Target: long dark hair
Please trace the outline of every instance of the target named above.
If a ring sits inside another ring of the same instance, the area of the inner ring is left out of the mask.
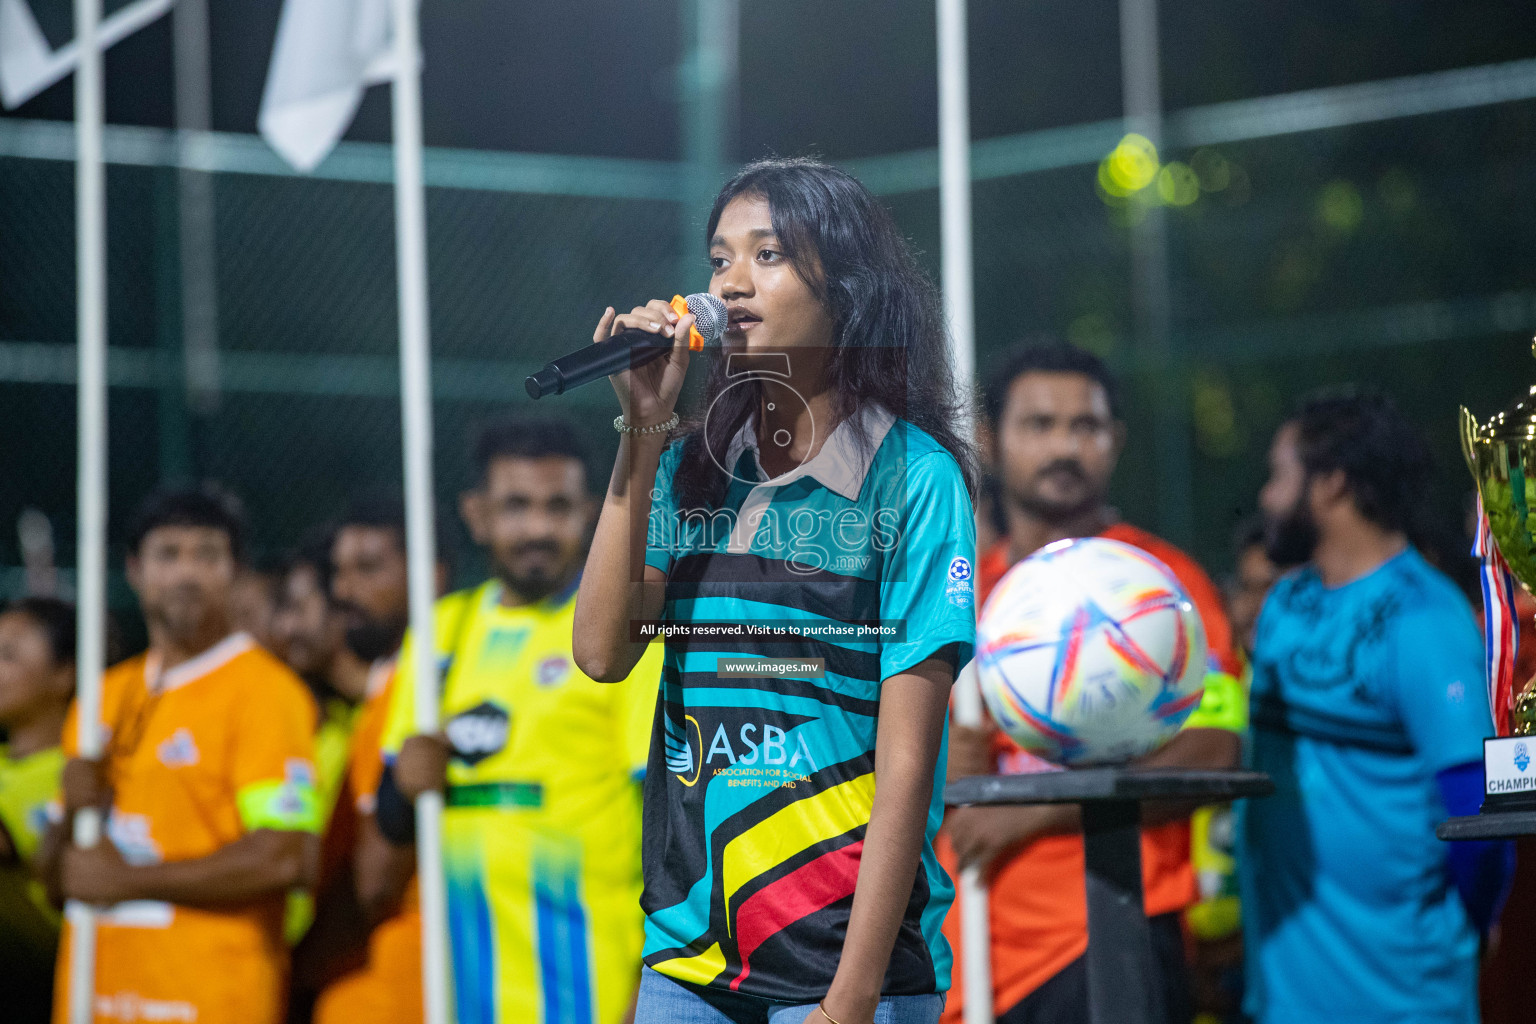
[[[835,334],[825,367],[836,423],[847,421],[857,443],[867,448],[872,442],[853,415],[861,406],[875,402],[927,432],[956,459],[973,500],[978,486],[977,460],[971,443],[954,430],[962,409],[948,353],[947,338],[938,292],[922,271],[888,211],[851,175],[813,159],[767,159],[747,165],[718,194],[708,219],[705,240],[712,238],[725,207],[744,194],[761,197],[769,204],[774,232],[793,267],[831,314]],[[728,477],[720,472],[729,442],[759,407],[760,386],[730,386],[723,357],[713,359],[700,409],[711,410],[707,419],[692,416],[683,431],[683,450],[673,484],[680,509],[716,508],[723,499]]]

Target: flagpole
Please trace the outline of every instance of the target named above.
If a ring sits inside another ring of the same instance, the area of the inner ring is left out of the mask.
[[[962,396],[963,429],[974,433],[974,403],[970,400],[975,374],[974,292],[973,276],[967,9],[965,0],[937,0],[942,291],[952,339],[952,366]],[[993,1017],[988,891],[978,865],[962,870],[959,883],[963,960],[963,1017],[965,1024],[991,1024]],[[981,697],[973,664],[962,669],[954,689],[953,712],[957,724],[974,727],[982,723]]]
[[[393,118],[400,353],[410,619],[415,687],[415,725],[418,733],[433,734],[439,729],[440,697],[434,638],[435,564],[431,397],[425,206],[423,178],[418,8],[417,0],[393,0],[394,56]],[[441,846],[443,794],[430,790],[416,799],[418,868],[422,929],[424,999],[426,1024],[446,1024],[450,1021],[446,899]]]
[[[78,388],[78,533],[77,744],[79,757],[95,761],[102,755],[101,686],[105,654],[105,544],[107,499],[105,189],[102,144],[104,109],[101,50],[98,44],[102,0],[73,0],[78,59],[75,85],[76,157]],[[90,1024],[94,1001],[96,918],[89,906],[72,901],[66,907],[70,927],[69,1021],[73,1024]],[[94,847],[100,838],[101,818],[96,808],[79,811],[73,823],[73,842],[84,849]]]

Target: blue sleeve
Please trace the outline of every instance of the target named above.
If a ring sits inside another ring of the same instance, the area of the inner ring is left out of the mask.
[[[971,660],[975,634],[975,514],[959,467],[946,451],[925,452],[908,463],[903,477],[888,488],[889,504],[880,510],[895,531],[886,533],[893,545],[884,558],[880,591],[882,623],[898,626],[900,639],[881,645],[881,679],[889,678],[915,666],[950,644],[958,644],[956,672]]]
[[[1467,604],[1457,596],[1455,605],[1447,601],[1409,613],[1400,622],[1394,644],[1398,653],[1396,702],[1398,713],[1415,751],[1422,757],[1431,773],[1482,759],[1482,740],[1494,733],[1487,695],[1482,640]]]
[[[676,503],[673,491],[673,479],[679,460],[682,444],[681,440],[670,445],[663,451],[651,495],[651,506],[647,524],[645,564],[669,575],[676,552],[679,533]]]
[[[1446,870],[1479,934],[1486,936],[1497,921],[1512,887],[1516,853],[1515,843],[1508,841],[1454,841],[1446,844]],[[1437,774],[1436,779],[1448,812],[1452,817],[1478,814],[1484,794],[1483,764],[1480,760],[1447,768]]]

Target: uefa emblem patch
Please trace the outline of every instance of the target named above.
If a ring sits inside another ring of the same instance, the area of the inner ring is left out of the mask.
[[[948,565],[945,593],[951,604],[962,607],[969,606],[973,603],[973,572],[971,562],[963,556],[955,556]]]

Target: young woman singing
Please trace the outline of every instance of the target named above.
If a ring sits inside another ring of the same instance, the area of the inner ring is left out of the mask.
[[[721,190],[707,223],[711,292],[725,302],[730,318],[722,350],[711,357],[699,413],[680,431],[676,407],[688,368],[690,320],[658,299],[621,316],[608,308],[593,340],[638,327],[675,338],[669,357],[614,376],[621,444],[578,597],[573,651],[583,670],[599,680],[625,678],[659,625],[668,630],[660,697],[644,792],[645,960],[637,1006],[638,1024],[754,1021],[775,1024],[902,1024],[937,1021],[949,983],[950,955],[939,929],[953,890],[931,849],[942,811],[944,723],[951,683],[972,652],[975,459],[955,428],[959,406],[937,297],[884,208],[850,175],[810,160],[773,160],[750,165]]]

